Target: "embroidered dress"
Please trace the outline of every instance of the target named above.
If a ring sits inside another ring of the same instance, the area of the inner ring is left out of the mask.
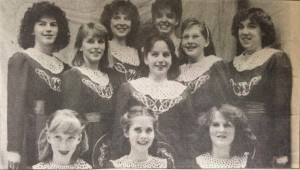
[[[111,126],[113,117],[113,87],[108,75],[99,71],[95,71],[87,67],[75,67],[63,73],[63,83],[62,87],[63,101],[63,108],[74,110],[80,114],[82,114],[84,118],[88,120],[89,123],[86,128],[88,136],[89,144],[89,151],[85,154],[84,158],[87,162],[91,164],[91,156],[93,148],[95,144],[99,138],[110,130],[109,126]]]
[[[292,83],[292,73],[290,61],[287,55],[281,51],[270,48],[266,48],[252,54],[251,56],[246,56],[242,54],[234,59],[229,65],[229,75],[228,80],[231,102],[245,109],[252,130],[256,136],[261,147],[262,159],[264,167],[271,167],[272,156],[290,155],[290,107]]]
[[[202,113],[208,110],[212,107],[220,103],[224,103],[226,100],[226,95],[223,86],[226,80],[226,64],[218,57],[210,55],[204,58],[199,62],[192,64],[185,64],[180,67],[181,73],[177,79],[177,81],[182,83],[187,86],[190,90],[191,94],[191,98],[194,109],[197,113],[196,114],[198,118],[201,112]]]
[[[173,147],[176,153],[177,157],[175,155],[175,165],[188,158],[189,153],[187,135],[193,132],[192,131],[193,127],[195,127],[192,107],[188,95],[187,87],[175,81],[167,81],[160,83],[155,82],[148,78],[140,78],[123,84],[120,89],[117,96],[117,106],[112,143],[113,147],[112,159],[122,156],[125,153],[119,153],[118,148],[120,148],[118,141],[124,135],[119,123],[120,119],[132,106],[139,105],[144,106],[158,114],[158,122],[159,126],[158,129],[162,134],[166,143]],[[180,164],[179,167],[175,167],[180,169]]]
[[[114,67],[113,65],[115,75],[113,76],[116,76],[118,81],[115,82],[116,89],[118,89],[120,85],[124,82],[132,80],[138,78],[139,74],[139,70],[140,62],[137,50],[131,47],[127,46],[121,46],[111,41],[109,42],[110,48],[110,52],[113,57],[114,65]]]
[[[62,169],[92,169],[92,166],[87,163],[81,159],[77,159],[77,160],[74,164],[68,165],[58,165],[53,163],[52,161],[48,162],[41,162],[33,166],[32,165],[32,169]]]
[[[40,133],[45,126],[48,115],[60,108],[61,102],[61,76],[64,71],[70,68],[54,56],[49,56],[31,48],[24,51],[16,53],[9,59],[8,68],[8,80],[7,84],[8,100],[8,107],[7,122],[8,128],[8,151],[14,151],[20,153],[23,159],[21,163],[21,167],[30,166],[37,163],[37,140]]]
[[[168,159],[164,159],[156,157],[150,156],[151,157],[147,160],[143,162],[136,162],[131,160],[127,155],[124,156],[116,160],[112,160],[108,161],[107,166],[107,168],[129,168],[148,169],[164,169],[175,168],[166,160]]]

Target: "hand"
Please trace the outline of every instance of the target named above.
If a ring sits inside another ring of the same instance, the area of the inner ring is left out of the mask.
[[[19,153],[13,152],[8,152],[7,159],[8,157],[8,169],[16,170],[20,169],[20,163],[21,157]]]
[[[277,156],[279,157],[274,157],[273,160],[273,167],[276,168],[284,168],[288,167],[287,162],[288,164],[288,156]]]

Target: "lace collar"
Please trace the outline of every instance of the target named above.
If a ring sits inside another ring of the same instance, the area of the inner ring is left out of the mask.
[[[79,70],[82,74],[88,77],[93,81],[101,86],[105,86],[108,85],[109,81],[109,78],[107,74],[105,73],[100,72],[100,70],[93,70],[87,67],[83,66],[79,67],[73,67]]]
[[[202,168],[245,168],[247,164],[248,155],[249,153],[247,152],[242,156],[241,157],[237,156],[233,156],[232,158],[228,159],[221,159],[213,158],[210,153],[207,152],[195,158],[198,165]]]
[[[24,53],[25,53],[37,62],[45,69],[49,71],[54,74],[58,74],[62,72],[64,68],[63,62],[58,59],[57,57],[53,56],[51,56],[44,54],[33,48],[29,48],[24,51]]]
[[[122,62],[132,65],[137,66],[141,65],[140,64],[140,63],[137,50],[131,47],[127,46],[122,46],[118,45],[115,43],[111,41],[109,42],[111,55],[116,58]]]
[[[180,96],[187,87],[178,82],[174,81],[169,81],[169,80],[162,82],[156,82],[149,78],[144,77],[134,80],[128,82],[133,86],[133,88],[136,90],[141,93],[145,95],[149,95],[150,96],[154,99],[172,99],[177,97]]]
[[[251,70],[262,65],[275,53],[280,52],[279,50],[271,48],[265,48],[263,49],[258,51],[249,56],[246,56],[245,53],[243,53],[233,59],[233,64],[237,71],[242,72],[240,71]]]
[[[37,164],[32,167],[34,169],[92,169],[91,165],[90,165],[81,159],[78,159],[74,164],[68,165],[58,165],[53,163],[52,161],[48,162],[41,162]]]
[[[111,160],[115,168],[148,168],[146,169],[155,168],[167,168],[167,161],[166,159],[162,159],[157,157],[149,156],[151,157],[147,160],[143,162],[136,162],[131,160],[128,156],[129,155],[126,155],[116,160]]]
[[[221,60],[221,58],[212,55],[204,58],[199,62],[191,64],[185,64],[181,66],[180,67],[181,73],[177,79],[177,81],[184,82],[189,82],[194,80],[201,76],[205,73],[211,68],[214,63]]]

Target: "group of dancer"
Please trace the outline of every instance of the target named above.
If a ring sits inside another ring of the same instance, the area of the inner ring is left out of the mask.
[[[39,169],[141,168],[260,168],[289,167],[290,159],[290,108],[292,84],[292,72],[290,60],[286,53],[271,47],[276,40],[274,25],[270,16],[260,8],[241,9],[234,17],[231,30],[233,35],[237,40],[237,55],[229,63],[216,56],[211,32],[205,22],[194,18],[188,18],[181,23],[182,7],[181,0],[156,0],[151,7],[153,27],[149,29],[144,37],[138,34],[140,23],[137,7],[129,0],[115,0],[105,6],[99,23],[89,22],[81,25],[77,34],[74,47],[76,52],[70,64],[64,63],[54,54],[69,45],[70,34],[66,15],[55,3],[43,2],[34,3],[25,13],[19,33],[19,44],[25,51],[15,53],[9,60],[8,74],[8,166],[12,169],[28,168]],[[180,39],[174,33],[181,26]]]

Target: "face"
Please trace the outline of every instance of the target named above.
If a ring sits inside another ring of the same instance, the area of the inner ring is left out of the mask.
[[[35,23],[33,33],[35,37],[35,45],[44,46],[53,46],[54,43],[57,37],[58,31],[58,25],[55,18],[51,17],[43,16],[39,21]]]
[[[47,139],[49,144],[51,144],[51,147],[53,152],[53,156],[55,156],[59,158],[62,158],[71,159],[72,156],[75,151],[78,144],[80,143],[81,139],[81,135],[80,133],[74,134],[68,134],[60,132],[51,132],[47,133]]]
[[[125,136],[130,139],[129,140],[131,145],[131,149],[133,149],[137,151],[148,151],[153,142],[155,135],[153,124],[153,118],[149,116],[138,116],[131,119],[131,124],[129,129],[128,132],[125,132]]]
[[[169,35],[175,31],[175,28],[178,24],[178,20],[177,22],[176,16],[174,12],[172,12],[170,8],[165,8],[160,10],[155,14],[154,19],[154,24],[157,30],[161,33],[167,34]]]
[[[152,49],[148,53],[146,57],[145,58],[145,64],[149,66],[149,76],[156,77],[166,77],[167,75],[167,73],[172,63],[172,59],[170,51],[165,41],[160,40],[155,42]]]
[[[124,14],[120,12],[113,14],[112,18],[111,19],[111,23],[110,25],[114,38],[126,38],[126,36],[130,33],[131,29],[131,26],[132,22],[128,15]]]
[[[238,30],[239,41],[246,51],[252,52],[252,53],[261,49],[262,49],[262,34],[263,34],[259,25],[256,23],[251,22],[248,18],[247,20],[243,21],[239,24],[239,32]]]
[[[230,147],[234,139],[235,133],[235,126],[230,122],[226,120],[225,119],[223,115],[219,112],[216,112],[214,116],[213,120],[209,128],[210,136],[213,144],[213,148],[214,146],[219,147]]]
[[[182,40],[181,44],[183,49],[186,54],[195,60],[201,56],[205,55],[204,54],[204,48],[207,47],[209,42],[207,41],[201,33],[200,27],[198,25],[194,25],[189,28],[185,29],[182,35]]]
[[[105,40],[106,39],[93,36],[92,35],[90,32],[89,35],[83,39],[82,46],[80,49],[83,53],[84,62],[90,64],[99,64],[99,62],[103,55],[105,50]]]

